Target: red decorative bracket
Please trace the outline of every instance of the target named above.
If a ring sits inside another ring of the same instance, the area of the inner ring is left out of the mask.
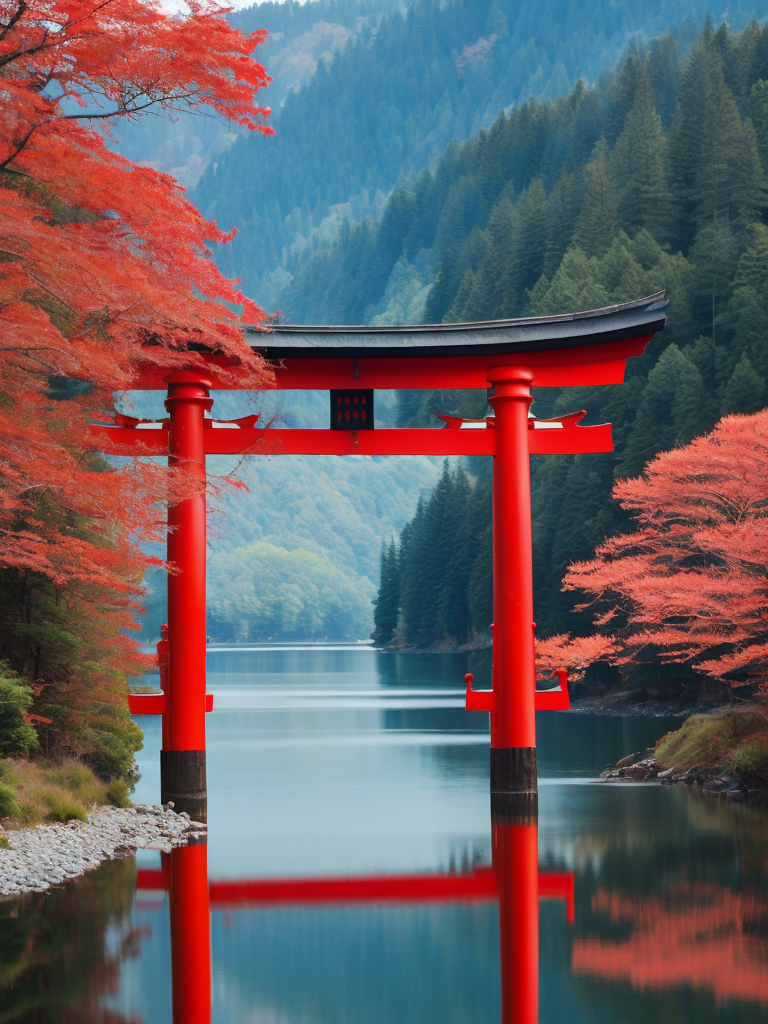
[[[156,421],[142,420],[116,413],[114,426],[106,424],[90,424],[89,429],[91,434],[100,441],[106,441],[117,450],[117,454],[168,455],[170,422],[168,418]],[[243,454],[264,437],[264,431],[256,426],[260,415],[255,414],[229,421],[205,419],[205,454]]]
[[[543,420],[530,417],[528,421],[528,445],[530,454],[569,454],[607,452],[613,450],[612,433],[612,424],[585,426],[579,425],[586,415],[586,411],[581,410],[564,416]],[[437,418],[443,421],[447,430],[480,431],[495,428],[495,418],[469,419],[437,413]]]
[[[586,411],[582,410],[561,417],[545,420],[530,418],[528,424],[528,442],[530,454],[566,454],[608,452],[613,450],[612,431],[611,423],[588,426],[578,426],[586,415]]]
[[[142,715],[165,714],[167,710],[167,698],[165,692],[147,693],[128,693],[128,706],[132,715]],[[208,714],[213,711],[214,703],[214,695],[210,693],[205,693],[205,710]]]
[[[466,690],[466,698],[465,707],[467,711],[474,710],[492,712],[494,708],[495,696],[492,690],[486,691],[477,691],[473,690],[472,685],[474,677],[472,673],[465,674]]]
[[[559,689],[541,691],[537,690],[535,696],[535,708],[537,711],[542,710],[568,710],[570,707],[570,697],[568,689],[567,670],[563,668],[555,670],[560,684]]]
[[[559,688],[546,691],[535,691],[535,707],[536,711],[551,710],[568,710],[570,706],[570,695],[569,695],[566,669],[557,669],[556,673],[560,684]],[[475,691],[472,686],[474,678],[473,673],[465,674],[466,689],[465,707],[467,711],[481,711],[494,712],[495,696],[493,690],[483,691]]]

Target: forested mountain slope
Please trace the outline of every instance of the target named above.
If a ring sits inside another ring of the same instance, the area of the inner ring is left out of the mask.
[[[263,102],[272,108],[274,120],[288,97],[312,79],[319,62],[330,60],[335,52],[358,34],[372,30],[386,14],[406,10],[407,0],[319,0],[309,3],[288,0],[284,3],[267,0],[243,11],[232,12],[227,20],[247,33],[265,28],[270,34],[256,50],[256,59],[267,67],[272,80]],[[241,136],[247,134],[233,124],[187,112],[182,105],[173,114],[156,112],[151,116],[117,125],[114,130],[113,144],[121,154],[138,163],[147,163],[159,170],[171,174],[186,188],[193,188],[210,163],[227,160],[227,150]]]
[[[547,457],[533,459],[534,566],[537,622],[543,634],[578,628],[560,584],[567,562],[588,557],[598,542],[622,528],[621,511],[609,496],[614,478],[638,474],[649,457],[703,434],[726,412],[753,412],[768,403],[768,30],[753,23],[738,34],[708,25],[688,56],[681,60],[671,37],[655,42],[647,52],[632,47],[616,72],[591,90],[580,85],[562,101],[523,105],[466,145],[451,147],[434,174],[424,174],[394,194],[378,227],[352,233],[330,262],[332,275],[341,266],[363,268],[397,251],[403,273],[433,248],[439,270],[426,298],[425,320],[473,320],[594,308],[666,288],[670,299],[669,324],[642,359],[630,361],[626,384],[610,388],[537,391],[533,410],[540,418],[586,407],[592,421],[614,423],[615,454]],[[478,462],[472,474],[444,472],[441,484],[382,558],[383,587],[377,607],[377,639],[427,645],[484,631],[490,620],[490,491],[487,467]],[[404,392],[399,403],[401,424],[420,422],[432,411],[484,413],[485,394],[465,395],[454,409],[448,395]],[[361,275],[347,284],[348,294],[359,294],[364,285]],[[338,293],[336,279],[325,288]]]
[[[324,312],[285,296],[290,275],[303,261],[306,244],[326,245],[346,222],[377,212],[401,176],[434,163],[452,139],[467,139],[509,107],[534,98],[541,100],[565,95],[580,77],[595,82],[604,68],[614,64],[633,34],[648,38],[687,18],[700,25],[710,0],[637,0],[629,5],[609,0],[546,0],[536,4],[521,4],[516,0],[414,0],[405,14],[395,11],[377,23],[369,15],[379,5],[363,4],[366,17],[351,26],[352,0],[321,0],[300,7],[291,3],[291,18],[303,21],[321,15],[311,31],[318,33],[321,21],[338,25],[337,39],[349,34],[330,61],[320,60],[313,76],[275,110],[272,122],[277,134],[267,140],[238,137],[223,158],[209,163],[191,197],[202,211],[224,227],[238,225],[238,238],[216,255],[223,270],[242,279],[246,290],[269,308],[282,308],[295,323],[307,312],[314,321]],[[235,16],[239,26],[280,32],[288,17],[279,5],[261,4]],[[287,58],[271,69],[269,43],[260,55],[269,70],[279,76]]]
[[[558,104],[533,102],[464,146],[452,144],[439,165],[395,190],[380,226],[344,227],[345,245],[300,261],[294,284],[280,264],[284,248],[318,228],[334,202],[327,228],[369,207],[346,199],[363,181],[382,182],[380,202],[405,166],[392,152],[406,138],[404,125],[387,127],[390,119],[411,119],[410,136],[417,149],[433,131],[441,102],[447,112],[448,136],[437,133],[423,152],[435,160],[445,139],[492,119],[509,101],[498,84],[528,66],[534,80],[515,79],[513,98],[563,92],[583,69],[598,79],[605,52],[618,52],[634,25],[659,26],[705,9],[697,0],[663,6],[655,0],[631,7],[597,0],[590,10],[559,0],[533,8],[496,1],[419,6],[405,19],[396,14],[402,4],[356,0],[320,0],[316,3],[263,4],[232,16],[248,29],[265,27],[274,33],[260,55],[278,79],[271,88],[277,136],[256,145],[236,139],[221,157],[215,154],[198,194],[224,206],[214,212],[223,225],[239,224],[239,237],[220,254],[262,302],[269,302],[266,275],[277,267],[273,283],[286,282],[275,302],[294,320],[419,319],[441,261],[444,269],[430,299],[438,320],[453,305],[467,268],[478,275],[480,254],[471,248],[491,227],[490,213],[504,189],[515,206],[526,184],[540,174],[548,197],[567,162],[573,176],[588,162],[610,94],[611,76],[596,90],[581,88]],[[244,470],[251,493],[226,492],[223,504],[229,515],[215,518],[211,550],[211,632],[218,636],[338,636],[342,619],[330,609],[327,621],[315,613],[326,604],[324,585],[296,590],[296,560],[321,558],[310,567],[345,600],[344,636],[366,636],[380,544],[400,529],[439,476],[439,467],[425,459],[416,462],[320,459],[253,460]],[[681,65],[673,42],[653,47],[651,62],[659,82],[659,110],[667,127],[674,111]],[[278,616],[265,619],[252,596],[238,605],[231,595],[265,591],[258,574],[267,565],[269,587],[280,577],[286,580]],[[296,425],[325,424],[325,397],[313,396],[300,407],[292,397],[287,420]],[[547,271],[552,275],[571,236],[554,221],[546,228]],[[684,276],[687,266],[662,253],[663,266],[629,291],[669,285],[674,267]],[[494,35],[489,17],[506,12],[508,30],[489,49],[473,45]],[[569,72],[550,87],[541,78],[558,52]],[[218,396],[213,414],[225,418],[250,411]],[[523,40],[539,39],[529,65],[512,48]],[[154,581],[149,631],[160,621],[158,581]],[[323,64],[326,42],[344,38],[332,65]],[[234,585],[233,568],[251,568],[251,583]],[[563,297],[568,308],[591,301],[586,293]],[[400,417],[418,414],[420,400],[413,409],[403,394]],[[490,162],[479,179],[471,161]],[[290,214],[297,202],[310,212],[303,218]],[[696,34],[690,26],[682,33],[690,46]],[[682,313],[676,304],[670,338]],[[282,240],[269,254],[274,229]],[[521,145],[523,122],[530,141]],[[394,13],[375,25],[384,9]],[[494,150],[502,134],[506,148]],[[463,250],[454,262],[451,247]],[[284,69],[291,86],[279,80]],[[461,282],[450,277],[460,267]]]

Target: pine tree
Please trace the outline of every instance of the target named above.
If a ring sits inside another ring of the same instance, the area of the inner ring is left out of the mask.
[[[518,260],[519,238],[519,217],[510,200],[504,197],[494,207],[490,214],[486,231],[488,254],[477,274],[477,281],[472,295],[477,310],[482,313],[481,319],[502,319],[514,316],[520,302],[520,293],[517,287],[515,268]]]
[[[643,391],[637,414],[628,435],[625,448],[617,463],[617,476],[628,476],[637,474],[645,463],[659,452],[670,450],[711,426],[714,416],[699,369],[674,344],[670,344],[664,350],[650,373]]]
[[[556,271],[572,239],[579,210],[580,198],[574,174],[563,168],[557,183],[547,199],[543,272],[550,280]]]
[[[573,241],[587,256],[601,255],[610,245],[618,228],[619,192],[612,173],[608,157],[608,145],[603,137],[594,148],[591,159],[584,169],[584,196],[580,212],[576,222]]]
[[[436,631],[439,639],[449,639],[462,644],[469,639],[471,628],[468,591],[474,552],[469,526],[471,491],[466,473],[460,466],[450,478],[451,485],[446,502],[441,540],[448,555],[448,559],[441,585],[437,613]]]
[[[543,272],[547,232],[547,199],[541,178],[536,177],[521,195],[515,207],[517,218],[517,236],[512,266],[514,289],[520,297],[517,306],[517,312],[522,313],[522,298],[529,289],[533,287]]]
[[[667,240],[672,213],[671,193],[667,183],[666,164],[666,146],[659,116],[656,112],[650,80],[645,64],[637,76],[633,103],[625,119],[621,133],[611,154],[611,164],[615,178],[620,188],[619,217],[623,229],[632,235],[640,228],[647,228],[657,241]]]
[[[380,581],[378,595],[374,605],[374,630],[372,636],[373,642],[378,646],[387,646],[392,642],[398,623],[400,600],[400,561],[394,537],[388,546],[382,545],[380,564]]]
[[[716,227],[721,222],[739,221],[745,223],[753,220],[764,205],[764,184],[754,131],[749,123],[743,123],[734,98],[724,79],[722,61],[718,48],[705,40],[697,45],[686,70],[676,115],[670,135],[670,157],[673,180],[678,193],[679,214],[677,240],[685,252],[691,244],[695,230],[707,225]]]
[[[768,401],[768,392],[765,379],[756,372],[747,353],[743,352],[734,370],[723,391],[721,403],[721,411],[723,415],[731,413],[753,413],[762,409]]]

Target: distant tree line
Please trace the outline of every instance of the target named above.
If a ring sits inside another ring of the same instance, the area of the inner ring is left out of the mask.
[[[386,645],[396,640],[414,646],[431,646],[445,638],[464,644],[487,629],[492,617],[489,569],[491,560],[490,477],[474,481],[461,465],[451,470],[446,459],[440,480],[429,498],[420,500],[415,517],[404,527],[397,544],[393,538],[382,550],[380,591],[375,605],[373,639],[377,644]]]
[[[568,563],[587,558],[606,537],[628,528],[626,513],[610,499],[614,479],[637,475],[655,453],[675,448],[710,430],[724,413],[758,411],[768,402],[768,192],[768,29],[753,23],[738,34],[707,24],[689,55],[681,58],[674,38],[664,37],[644,51],[631,47],[617,71],[592,90],[580,85],[563,101],[524,104],[464,146],[452,145],[434,173],[424,173],[395,192],[378,226],[349,230],[359,268],[376,258],[417,266],[425,251],[435,252],[437,271],[423,310],[424,321],[462,321],[595,308],[666,289],[670,300],[669,324],[642,359],[631,361],[624,386],[536,391],[533,412],[542,418],[586,407],[592,421],[614,423],[614,454],[537,457],[532,460],[536,620],[542,634],[589,628],[572,610],[575,598],[560,587]],[[440,485],[382,557],[382,584],[376,607],[376,640],[422,646],[464,640],[490,623],[489,469],[474,459],[467,468],[444,472]],[[402,392],[400,399],[400,424],[424,423],[433,412],[485,414],[485,393]],[[467,582],[467,598],[450,622],[440,610],[441,595],[455,575]],[[458,493],[464,494],[462,526],[435,545],[436,525],[448,521]],[[326,259],[337,268],[346,262],[350,250],[342,247]],[[419,602],[414,601],[414,585],[423,576]],[[325,279],[326,294],[336,283]]]

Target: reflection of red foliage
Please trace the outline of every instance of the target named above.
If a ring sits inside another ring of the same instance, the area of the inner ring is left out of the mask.
[[[768,1003],[768,942],[758,926],[768,924],[768,898],[756,892],[735,893],[721,886],[682,884],[671,889],[666,897],[632,897],[600,888],[592,899],[593,910],[607,916],[611,922],[633,925],[631,936],[620,940],[608,940],[592,937],[575,940],[572,953],[573,973],[615,981],[624,981],[641,990],[657,990],[685,985],[712,990],[718,1004],[730,998]]]

